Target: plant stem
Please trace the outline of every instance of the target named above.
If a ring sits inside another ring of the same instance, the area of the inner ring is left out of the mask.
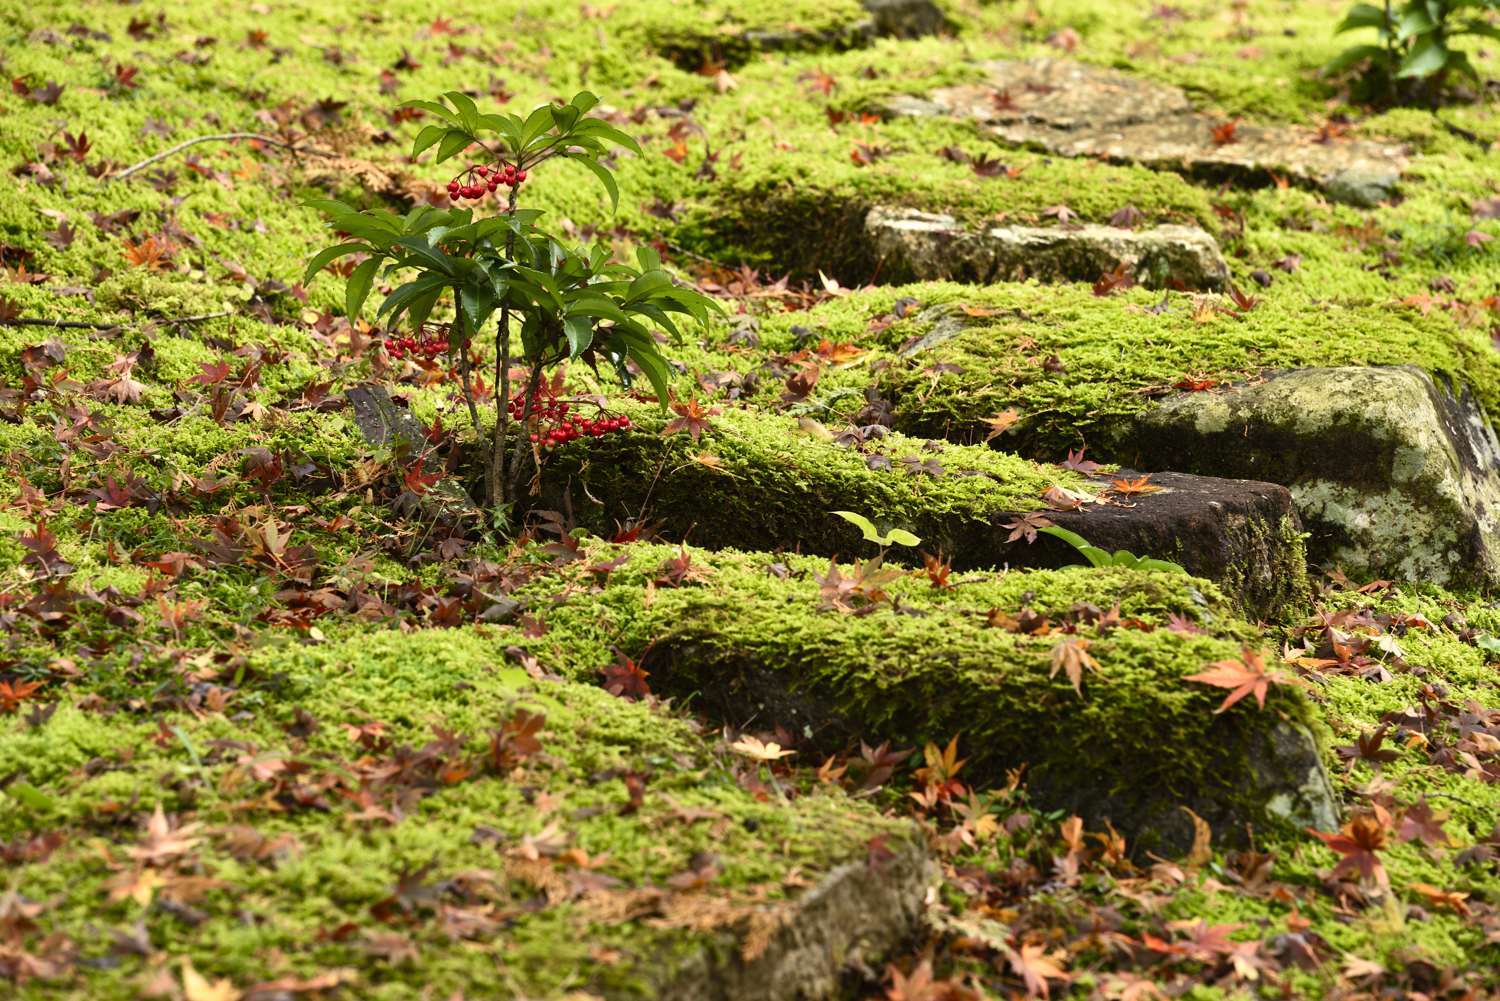
[[[153,164],[195,145],[210,142],[224,142],[242,140],[250,140],[288,150],[295,154],[304,153],[325,157],[333,157],[333,153],[311,147],[301,146],[261,134],[244,132],[229,133],[201,136],[183,142],[113,174],[106,176],[106,180],[116,181],[125,179]]]
[[[480,425],[472,388],[471,375],[471,361],[468,341],[462,337],[462,315],[461,304],[450,332],[451,341],[460,345],[460,368],[463,396],[467,405],[473,428],[476,435],[480,434]],[[453,336],[456,331],[460,336]]]
[[[497,328],[496,384],[498,391],[496,398],[496,425],[492,440],[489,495],[492,507],[497,504],[503,507],[512,499],[509,489],[510,478],[506,463],[505,443],[509,428],[510,309],[508,303],[502,305]],[[514,219],[517,206],[517,187],[510,187],[506,213],[512,224],[507,231],[504,256],[507,261],[513,261],[515,240]],[[529,407],[521,412],[523,420],[528,414]]]
[[[506,485],[511,497],[519,496],[519,483],[525,447],[529,440],[524,434],[519,435],[512,454],[509,474],[511,479]],[[539,356],[529,373],[526,393],[523,403],[523,413],[529,413],[534,406],[537,398],[545,359]]]

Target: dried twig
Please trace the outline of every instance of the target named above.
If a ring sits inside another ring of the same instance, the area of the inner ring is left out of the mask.
[[[307,153],[318,156],[331,157],[337,155],[327,151],[305,146],[301,146],[261,134],[244,132],[235,132],[202,136],[185,141],[109,176],[109,180],[123,180],[153,164],[176,154],[192,146],[209,142],[223,142],[241,140],[252,140],[291,151],[296,154]]]
[[[0,317],[0,326],[65,328],[66,329],[90,329],[103,330],[124,327],[130,325],[126,323],[112,323],[35,318],[8,318]],[[167,325],[199,322],[232,315],[232,311],[222,311],[213,313],[182,317],[167,318],[154,322]]]

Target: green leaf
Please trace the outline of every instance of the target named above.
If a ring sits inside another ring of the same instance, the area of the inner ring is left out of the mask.
[[[442,288],[449,281],[445,275],[425,274],[420,278],[406,283],[393,290],[386,298],[377,312],[376,319],[378,321],[389,312],[391,317],[389,321],[393,326],[400,315],[415,297],[430,290],[435,286]]]
[[[454,260],[428,242],[429,237],[425,235],[402,236],[392,241],[394,246],[402,247],[421,260],[425,265],[450,276],[454,274]]]
[[[593,324],[588,317],[581,315],[570,315],[563,318],[563,326],[569,345],[569,359],[576,358],[589,347],[593,339]]]
[[[618,186],[612,174],[606,167],[590,156],[574,154],[567,154],[567,158],[581,164],[590,170],[601,182],[610,198],[612,212],[618,210],[619,193]]]
[[[643,151],[636,140],[628,134],[604,121],[594,118],[579,124],[575,131],[575,137],[582,136],[597,136],[630,150],[638,155],[642,155]]]
[[[525,120],[518,145],[523,149],[529,146],[533,141],[551,128],[554,124],[553,107],[549,103],[536,107]]]
[[[498,306],[491,290],[466,285],[458,289],[458,297],[467,327],[470,331],[478,331]]]
[[[438,102],[423,100],[412,100],[402,103],[399,107],[408,108],[417,108],[431,113],[449,123],[457,124],[458,121],[451,110]]]
[[[586,114],[600,103],[600,98],[591,92],[585,90],[577,93],[569,102],[569,106],[575,109],[581,114]]]
[[[908,531],[898,528],[893,528],[886,535],[887,544],[893,544],[911,547],[919,545],[922,541],[919,537]]]
[[[643,273],[632,282],[625,296],[625,303],[629,305],[642,300],[660,289],[672,286],[671,278],[663,271],[653,271]]]
[[[302,280],[303,285],[307,284],[330,263],[338,258],[362,251],[371,249],[364,243],[344,243],[326,249],[318,253],[310,262]]]
[[[668,401],[670,393],[670,376],[665,362],[654,348],[654,344],[641,345],[634,342],[628,342],[627,354],[634,360],[651,383],[658,398],[658,406],[664,413],[668,408]]]
[[[441,125],[432,124],[424,127],[418,134],[414,141],[411,156],[414,159],[427,149],[444,137],[448,132],[447,128]]]
[[[1334,30],[1335,35],[1352,30],[1370,27],[1380,28],[1385,26],[1385,13],[1383,9],[1366,3],[1359,3],[1354,6]]]
[[[1093,567],[1107,567],[1112,565],[1113,557],[1109,552],[1091,545],[1086,545],[1077,549],[1088,561]]]
[[[872,521],[868,518],[855,512],[845,511],[834,511],[830,513],[842,518],[848,522],[859,528],[865,540],[877,544],[882,544],[882,538]]]
[[[450,130],[444,137],[438,149],[436,162],[441,163],[451,158],[466,149],[473,144],[473,139],[469,134],[458,130]]]
[[[1145,558],[1138,561],[1138,569],[1181,574],[1187,575],[1188,571],[1179,564],[1155,558]]]
[[[1446,65],[1450,54],[1443,42],[1435,35],[1427,35],[1420,39],[1402,61],[1397,74],[1399,78],[1425,77],[1436,73]]]
[[[3,788],[5,792],[24,806],[35,812],[43,813],[52,811],[56,808],[53,799],[42,792],[34,786],[24,781],[14,781]]]
[[[376,273],[382,262],[381,258],[373,257],[358,265],[352,273],[346,285],[346,313],[351,324],[355,323],[371,288]]]
[[[479,126],[479,111],[474,101],[465,94],[459,91],[450,91],[444,95],[453,105],[467,130],[471,132]]]
[[[430,290],[414,298],[408,310],[408,319],[414,331],[426,322],[434,306],[447,287],[440,283],[434,285]]]
[[[1038,528],[1039,532],[1056,537],[1063,540],[1076,549],[1082,549],[1090,544],[1080,535],[1057,525],[1050,525]]]
[[[1404,41],[1418,35],[1426,35],[1435,31],[1437,26],[1424,8],[1418,4],[1411,4],[1401,13],[1396,26],[1396,39]]]

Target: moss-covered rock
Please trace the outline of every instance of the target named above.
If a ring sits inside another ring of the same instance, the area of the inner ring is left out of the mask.
[[[865,546],[858,529],[832,512],[853,510],[878,524],[904,527],[920,536],[922,551],[943,554],[957,570],[1003,566],[1054,566],[1081,559],[1056,539],[1036,545],[1023,541],[1015,519],[1046,509],[1048,490],[1074,488],[1080,509],[1051,513],[1052,519],[1106,548],[1174,561],[1222,585],[1250,615],[1275,620],[1300,610],[1307,592],[1301,534],[1286,491],[1272,484],[1172,475],[1144,485],[1141,497],[1113,496],[1111,482],[1090,482],[1064,469],[1036,465],[991,450],[884,434],[852,432],[837,440],[819,424],[733,409],[709,417],[697,444],[685,433],[663,434],[661,416],[637,407],[639,433],[590,442],[588,446],[564,450],[548,474],[558,494],[544,500],[551,507],[566,505],[585,525],[605,535],[631,520],[655,521],[672,535],[706,546],[850,555]]]
[[[1127,451],[1155,463],[1219,475],[1260,477],[1289,486],[1309,532],[1313,557],[1358,574],[1463,586],[1491,586],[1500,581],[1500,446],[1490,423],[1465,386],[1439,388],[1423,369],[1408,367],[1302,369],[1273,374],[1264,381],[1208,392],[1177,395],[1142,416]]]
[[[662,572],[644,553],[612,572],[598,598],[569,603],[548,612],[548,623],[570,650],[586,648],[590,636],[610,635],[627,651],[641,650],[657,690],[688,697],[719,719],[781,723],[817,746],[834,750],[858,739],[944,742],[958,734],[971,782],[1001,781],[1007,770],[1025,766],[1030,789],[1041,803],[1130,831],[1140,849],[1180,846],[1191,840],[1191,826],[1179,808],[1186,804],[1223,831],[1335,822],[1337,809],[1312,731],[1319,726],[1299,690],[1275,685],[1263,711],[1249,703],[1219,715],[1213,709],[1224,693],[1183,679],[1213,661],[1235,658],[1252,631],[1211,587],[1189,578],[1135,571],[1081,569],[977,575],[948,590],[933,590],[920,572],[904,584],[887,584],[895,598],[847,615],[828,607],[830,581],[854,572],[816,559],[692,552],[694,572],[683,586],[642,587]],[[1084,675],[1081,693],[1051,663],[1062,634],[1025,634],[992,624],[1023,612],[1066,618],[1079,597],[1101,608],[1117,603],[1132,626],[1110,629],[1077,626],[1098,666]],[[1202,624],[1207,633],[1165,628],[1173,614]],[[676,554],[661,547],[662,562]]]
[[[916,920],[926,886],[925,852],[914,828],[836,793],[815,792],[788,802],[760,802],[737,784],[721,756],[682,719],[571,681],[533,682],[518,668],[501,666],[494,640],[472,631],[368,632],[320,646],[270,643],[246,667],[276,673],[296,695],[236,724],[221,715],[162,717],[166,741],[145,739],[156,725],[66,706],[42,724],[0,714],[0,773],[35,790],[29,798],[4,797],[0,841],[58,828],[75,831],[47,860],[10,867],[8,889],[48,904],[15,945],[24,950],[64,932],[83,956],[109,956],[109,923],[141,919],[170,937],[165,956],[243,988],[281,976],[339,968],[362,998],[403,999],[420,990],[548,999],[582,989],[607,998],[696,997],[741,1001],[831,994],[845,963],[875,962]],[[22,977],[7,998],[133,998],[141,958],[78,963],[52,983]],[[160,803],[188,843],[133,869],[128,852],[91,843],[85,831],[149,812]],[[529,753],[523,742],[500,769],[485,746],[492,732],[525,712],[546,718]],[[142,869],[160,880],[135,898],[108,888]],[[888,867],[878,872],[866,865],[866,843],[879,834],[893,851]],[[376,724],[360,745],[335,720]],[[703,867],[700,886],[673,885],[671,876]],[[358,934],[333,932],[345,921],[375,926]],[[621,774],[643,782],[634,806]],[[495,995],[495,964],[506,970],[506,986]]]

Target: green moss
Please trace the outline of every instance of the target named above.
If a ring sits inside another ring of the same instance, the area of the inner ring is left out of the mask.
[[[1174,840],[1180,833],[1176,806],[1187,801],[1205,815],[1276,826],[1250,761],[1266,753],[1261,743],[1283,721],[1299,727],[1314,725],[1306,703],[1295,692],[1279,688],[1264,712],[1213,714],[1219,694],[1181,679],[1211,661],[1233,658],[1252,631],[1225,611],[1221,594],[1202,583],[1120,570],[1013,571],[987,583],[982,576],[938,596],[916,597],[926,578],[894,588],[898,600],[852,616],[818,608],[822,561],[786,556],[778,569],[766,555],[692,557],[705,579],[691,586],[642,589],[641,574],[657,577],[669,548],[633,552],[630,565],[612,572],[599,595],[548,610],[549,638],[535,648],[554,669],[594,671],[611,661],[610,645],[644,657],[659,690],[696,698],[716,716],[777,721],[827,747],[859,740],[942,741],[961,733],[972,781],[998,781],[1008,769],[1027,764],[1030,787],[1041,802],[1141,833],[1144,846]],[[1048,676],[1057,636],[1022,636],[986,624],[990,608],[1018,612],[1025,603],[1061,615],[1075,593],[1096,604],[1139,609],[1147,626],[1101,634],[1081,628],[1099,665],[1077,694],[1063,675]],[[1191,635],[1151,626],[1169,611],[1208,623],[1212,635]]]
[[[863,857],[864,843],[876,831],[907,838],[908,829],[838,795],[816,793],[790,802],[758,802],[736,784],[721,759],[682,720],[577,683],[533,684],[519,669],[498,667],[499,646],[476,631],[379,633],[321,646],[271,644],[255,654],[253,666],[282,674],[302,696],[244,725],[219,716],[166,718],[173,738],[160,744],[142,738],[156,725],[62,707],[47,724],[29,730],[14,716],[0,718],[0,765],[20,772],[60,806],[47,820],[86,825],[112,811],[191,808],[209,836],[193,853],[202,872],[218,882],[193,902],[203,919],[173,931],[172,955],[191,957],[199,969],[244,985],[285,971],[349,967],[359,972],[362,996],[400,998],[420,984],[473,991],[502,961],[517,992],[539,997],[583,985],[616,996],[648,996],[682,958],[733,939],[737,922],[787,896],[780,879],[792,867],[813,879],[850,857]],[[382,720],[396,743],[424,743],[439,725],[459,735],[468,752],[518,706],[546,714],[542,752],[509,776],[479,774],[395,805],[394,823],[357,823],[338,812],[268,810],[255,804],[266,787],[245,774],[247,762],[281,757],[305,763],[309,778],[346,772],[357,751],[336,721]],[[594,897],[537,908],[522,877],[500,874],[522,836],[539,834],[550,821],[626,892],[660,884],[700,851],[714,851],[722,872],[701,895],[726,909],[722,925],[599,921]],[[420,952],[415,964],[391,969],[371,958],[359,940],[329,939],[319,934],[345,920],[369,922],[369,909],[391,895],[399,877],[432,862],[436,867],[425,882],[463,878],[508,924],[504,936],[482,935],[472,946],[455,948],[436,922],[397,923]],[[47,862],[13,869],[11,885],[29,897],[53,899],[43,931],[66,931],[89,954],[108,947],[104,922],[131,920],[142,913],[135,902],[108,903],[104,883],[124,853],[77,839]],[[81,967],[65,996],[108,998],[133,996],[134,959],[123,968]],[[285,857],[262,864],[227,851],[224,825],[245,823],[292,846]],[[646,797],[638,812],[621,812],[628,798],[624,783],[598,777],[627,768],[649,775]],[[288,738],[281,728],[296,707],[327,724],[303,738]],[[25,810],[6,809],[0,837],[11,837],[41,819]],[[674,810],[710,810],[710,823],[673,822]],[[276,920],[246,924],[237,918],[247,906]],[[598,958],[605,947],[620,953],[609,963]]]
[[[663,420],[653,408],[623,404],[640,430],[564,451],[550,478],[555,485],[576,484],[574,503],[578,515],[603,533],[613,518],[622,521],[645,510],[679,532],[708,545],[753,548],[801,546],[810,551],[853,553],[861,549],[859,531],[829,512],[846,509],[914,531],[928,543],[955,553],[965,532],[982,532],[990,517],[1001,512],[1039,510],[1042,493],[1050,486],[1079,486],[1080,477],[1062,470],[1051,470],[988,449],[927,442],[895,435],[872,441],[864,450],[839,446],[799,427],[794,420],[731,408],[708,418],[708,427],[696,444],[687,433],[662,435]],[[936,460],[942,475],[908,470],[905,458],[917,463]],[[871,468],[866,460],[879,453],[885,468]]]
[[[1101,300],[1085,288],[1011,284],[979,288],[946,283],[927,283],[855,293],[801,314],[789,314],[763,325],[763,340],[770,350],[791,346],[791,328],[869,349],[854,365],[826,369],[812,398],[830,409],[824,420],[848,419],[863,403],[862,387],[873,384],[895,404],[896,426],[907,433],[976,442],[987,434],[986,419],[1014,407],[1021,420],[996,443],[1041,458],[1061,458],[1066,450],[1087,444],[1106,456],[1119,445],[1133,418],[1184,378],[1233,381],[1270,369],[1353,364],[1411,364],[1454,375],[1472,387],[1488,414],[1500,415],[1500,363],[1480,330],[1459,326],[1449,315],[1406,309],[1393,313],[1386,305],[1356,298],[1343,302],[1315,301],[1295,289],[1274,288],[1265,302],[1239,320],[1220,315],[1200,323],[1189,296],[1167,295],[1165,312],[1150,312],[1163,298],[1143,290]],[[746,370],[745,353],[719,346],[704,366]],[[916,298],[905,319],[871,330],[871,320],[888,315],[898,299]],[[932,332],[941,320],[950,336],[904,357],[901,348]],[[782,387],[765,379],[753,400],[771,403]]]

